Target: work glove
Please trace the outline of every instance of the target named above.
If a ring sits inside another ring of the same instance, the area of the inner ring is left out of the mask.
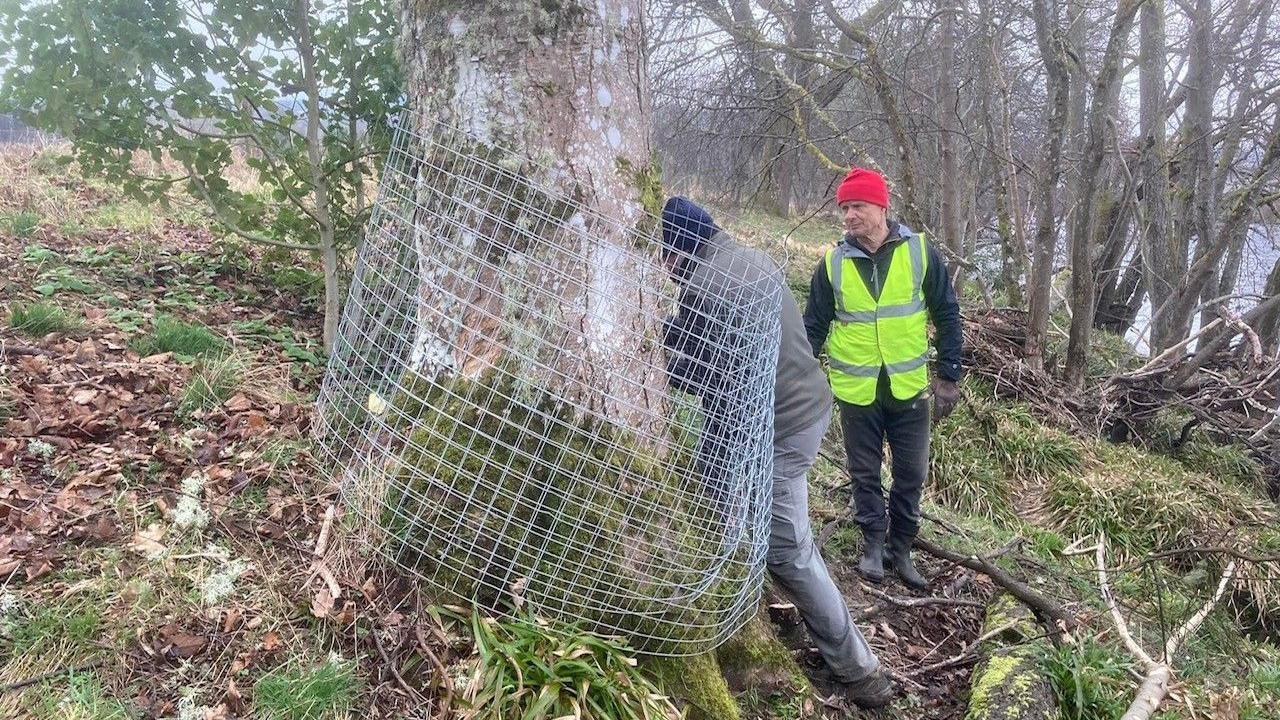
[[[934,378],[931,383],[933,399],[932,419],[935,423],[945,418],[953,411],[960,398],[960,389],[956,382],[940,378]]]

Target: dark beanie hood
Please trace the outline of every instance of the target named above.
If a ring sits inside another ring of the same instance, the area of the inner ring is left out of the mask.
[[[710,240],[720,229],[708,212],[688,198],[681,196],[673,196],[666,201],[662,215],[662,243],[665,252],[679,252],[696,256],[704,243]]]

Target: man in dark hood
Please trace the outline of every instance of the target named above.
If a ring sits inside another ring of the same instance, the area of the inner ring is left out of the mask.
[[[685,197],[670,197],[662,215],[663,263],[681,288],[678,314],[665,323],[664,344],[668,354],[667,369],[672,387],[699,396],[705,413],[696,469],[713,497],[723,493],[726,467],[731,461],[726,440],[743,425],[729,410],[735,389],[732,379],[744,369],[734,367],[735,356],[730,324],[711,320],[733,316],[737,310],[762,305],[761,296],[768,292],[781,297],[779,350],[774,390],[772,509],[767,566],[775,580],[791,595],[816,645],[849,699],[863,707],[879,707],[891,701],[895,690],[855,624],[815,545],[808,515],[807,476],[831,419],[832,397],[824,372],[812,353],[799,309],[786,286],[781,271],[767,254],[738,244],[716,224],[708,212]]]

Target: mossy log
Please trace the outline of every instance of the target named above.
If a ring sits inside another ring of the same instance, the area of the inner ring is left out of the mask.
[[[989,605],[982,632],[984,636],[1001,629],[981,647],[982,660],[972,675],[970,699],[965,720],[1057,720],[1059,714],[1052,686],[1042,670],[1039,660],[1049,644],[1028,608],[1010,595],[1001,594]]]

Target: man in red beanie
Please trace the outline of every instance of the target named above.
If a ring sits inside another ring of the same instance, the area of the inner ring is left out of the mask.
[[[921,590],[929,584],[914,567],[909,552],[919,527],[921,493],[928,473],[930,413],[927,391],[932,388],[934,419],[949,415],[959,397],[962,339],[959,308],[944,260],[924,235],[888,218],[889,195],[884,177],[871,169],[853,168],[838,187],[836,197],[846,230],[842,241],[827,252],[813,274],[804,318],[810,346],[816,357],[825,347],[828,358],[828,377],[840,411],[848,467],[854,486],[854,509],[865,540],[858,570],[866,579],[879,583],[890,569],[908,586]],[[886,439],[892,452],[892,484],[886,505],[880,475]],[[935,326],[937,353],[933,377],[930,381],[928,320]]]

